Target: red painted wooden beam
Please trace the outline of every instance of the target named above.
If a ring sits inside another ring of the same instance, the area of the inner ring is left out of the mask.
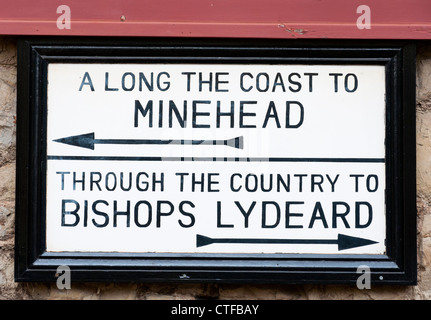
[[[38,1],[22,0],[14,0],[2,2],[0,13],[0,34],[4,35],[123,36],[192,37],[271,38],[390,39],[431,39],[431,1],[427,0],[293,0],[124,0],[63,0],[42,0]],[[364,4],[370,11],[361,9]]]

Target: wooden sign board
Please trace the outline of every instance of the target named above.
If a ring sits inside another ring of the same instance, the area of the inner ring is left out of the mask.
[[[401,39],[431,40],[431,3],[427,0],[409,0],[407,4],[404,0],[378,1],[365,3],[359,0],[352,0],[348,2],[341,0],[233,0],[229,1],[217,0],[208,1],[196,0],[179,1],[175,0],[130,0],[126,1],[106,0],[102,2],[78,0],[68,3],[62,3],[55,0],[44,0],[42,6],[39,2],[24,0],[16,0],[3,2],[0,14],[0,35],[48,36],[151,37],[218,38],[283,39]]]
[[[414,50],[408,45],[377,47],[371,43],[340,49],[333,45],[314,47],[307,43],[299,49],[283,43],[247,43],[238,47],[229,42],[168,44],[164,41],[137,41],[108,45],[102,41],[91,46],[78,42],[56,43],[40,40],[20,42],[19,149],[17,203],[17,280],[52,280],[58,265],[68,265],[78,280],[209,281],[280,282],[355,282],[359,265],[369,265],[376,283],[413,283],[415,279],[415,235],[414,153],[405,150],[414,150],[414,83]]]

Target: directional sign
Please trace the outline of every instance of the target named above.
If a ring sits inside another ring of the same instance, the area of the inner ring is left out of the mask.
[[[141,64],[75,63],[57,62],[48,65],[47,105],[46,246],[47,252],[229,253],[265,253],[382,254],[386,253],[385,161],[385,69],[384,65],[350,64],[249,64],[149,63]]]
[[[16,230],[15,281],[55,281],[59,264],[69,266],[75,281],[144,281],[266,283],[341,283],[355,285],[367,275],[372,284],[415,284],[417,272],[416,250],[415,111],[415,48],[408,42],[296,41],[213,39],[70,39],[30,39],[18,40]],[[360,266],[367,266],[371,274],[359,274]]]

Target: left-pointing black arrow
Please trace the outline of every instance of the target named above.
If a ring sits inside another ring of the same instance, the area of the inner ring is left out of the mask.
[[[239,149],[243,149],[243,138],[242,136],[224,140],[182,140],[178,139],[174,140],[148,139],[95,139],[94,132],[85,134],[67,137],[53,140],[53,141],[75,146],[89,149],[94,150],[95,144],[136,144],[159,145],[222,145],[231,147]]]
[[[249,244],[337,244],[339,251],[373,244],[378,243],[371,240],[339,234],[338,235],[337,239],[271,239],[249,238],[212,238],[196,234],[196,246],[200,247],[216,243],[226,243]]]

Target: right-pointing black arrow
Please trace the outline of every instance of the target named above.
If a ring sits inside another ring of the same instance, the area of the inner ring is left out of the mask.
[[[197,234],[196,239],[196,246],[200,247],[216,243],[228,243],[251,244],[338,244],[338,251],[354,248],[374,244],[378,242],[367,239],[339,234],[337,239],[270,239],[248,238],[212,238]]]

